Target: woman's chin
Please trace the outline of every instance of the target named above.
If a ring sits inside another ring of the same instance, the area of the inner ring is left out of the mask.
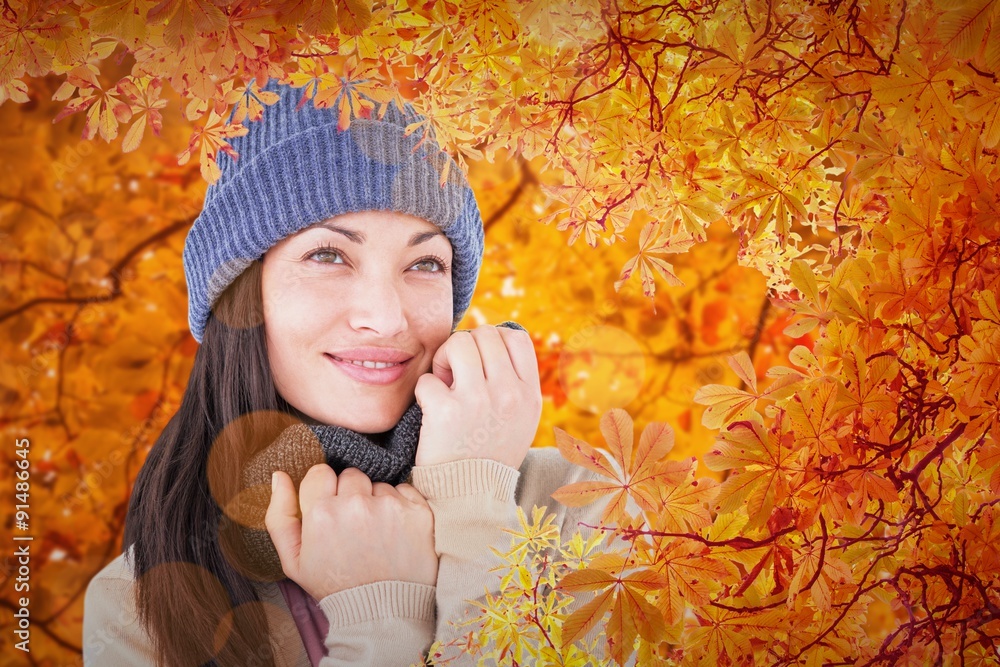
[[[375,415],[375,409],[366,409],[362,401],[351,406],[356,409],[350,415],[327,412],[316,416],[317,421],[326,424],[340,426],[364,434],[374,434],[383,433],[392,429],[398,422],[409,403],[400,410],[387,411],[379,410],[379,414]]]

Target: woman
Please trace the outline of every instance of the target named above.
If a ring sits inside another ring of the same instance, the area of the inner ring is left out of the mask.
[[[566,535],[582,520],[595,525],[603,503],[569,511],[548,496],[559,487],[594,476],[563,459],[555,448],[531,448],[542,406],[536,358],[530,336],[516,323],[456,331],[472,297],[482,259],[483,225],[473,192],[454,162],[442,187],[439,175],[449,157],[437,147],[435,136],[405,130],[422,119],[408,103],[402,111],[391,105],[383,118],[355,118],[347,131],[338,131],[335,111],[298,103],[300,91],[271,79],[263,89],[279,93],[279,101],[232,143],[239,160],[220,158],[221,178],[208,188],[203,208],[183,248],[191,331],[200,344],[180,407],[154,445],[134,484],[121,553],[89,583],[85,600],[83,652],[86,665],[321,665],[408,665],[419,662],[435,639],[448,642],[469,630],[451,623],[479,613],[468,601],[499,590],[496,550],[507,551],[518,507],[549,506]]]

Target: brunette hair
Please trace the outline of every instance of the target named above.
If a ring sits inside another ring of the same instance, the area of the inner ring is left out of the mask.
[[[223,510],[238,491],[239,474],[246,459],[273,441],[283,428],[305,417],[286,402],[275,387],[267,357],[261,291],[261,260],[256,260],[224,291],[209,317],[180,406],[157,439],[134,483],[125,522],[123,552],[135,575],[137,615],[151,638],[159,667],[274,665],[275,661],[268,638],[268,605],[261,604],[251,579],[232,556],[233,522]]]

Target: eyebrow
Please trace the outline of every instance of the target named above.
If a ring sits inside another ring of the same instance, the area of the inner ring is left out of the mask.
[[[320,222],[311,226],[314,227],[321,227],[341,234],[351,241],[357,244],[362,244],[366,242],[366,237],[363,233],[338,226],[332,223],[326,222]],[[425,242],[437,236],[444,236],[443,232],[439,229],[438,230],[417,233],[412,236],[406,246],[411,247]]]

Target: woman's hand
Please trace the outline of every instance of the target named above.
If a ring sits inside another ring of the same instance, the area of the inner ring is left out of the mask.
[[[297,498],[292,478],[283,471],[275,472],[271,498],[265,517],[265,525],[278,553],[284,573],[318,601],[335,592],[377,581],[396,580],[436,585],[438,562],[434,540],[432,511],[423,495],[409,484],[372,483],[366,474],[356,468],[348,468],[339,475],[328,464],[317,464],[310,468],[302,479]]]
[[[526,331],[483,324],[472,331],[455,331],[435,353],[430,372],[419,376],[414,393],[423,413],[415,464],[419,466],[473,458],[493,459],[519,470],[535,435],[541,415],[542,403],[538,365],[532,340]]]

